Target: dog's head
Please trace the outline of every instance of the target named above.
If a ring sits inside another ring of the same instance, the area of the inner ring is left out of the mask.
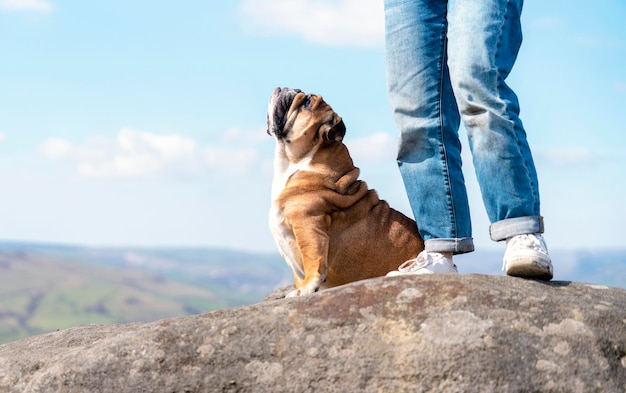
[[[277,88],[271,96],[267,112],[268,133],[276,138],[290,160],[297,161],[312,154],[323,145],[342,141],[346,131],[343,121],[319,95],[307,94],[298,89],[282,88]]]

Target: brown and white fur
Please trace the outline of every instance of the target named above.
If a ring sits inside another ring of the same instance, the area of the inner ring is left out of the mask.
[[[293,271],[296,289],[286,296],[295,296],[313,293],[322,287],[332,287],[355,281],[384,275],[405,261],[416,257],[424,247],[415,221],[393,209],[359,178],[359,169],[354,165],[347,148],[342,141],[346,131],[343,121],[319,95],[306,94],[297,89],[277,88],[271,96],[268,108],[268,133],[276,139],[270,220],[270,228],[280,253]]]

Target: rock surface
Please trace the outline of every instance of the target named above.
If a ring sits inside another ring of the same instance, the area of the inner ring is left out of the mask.
[[[134,392],[448,392],[626,392],[626,290],[586,284],[563,282],[545,283],[498,276],[467,275],[453,276],[379,277],[299,298],[271,300],[252,306],[221,310],[201,315],[138,324],[79,327],[38,336],[0,346],[0,392]]]

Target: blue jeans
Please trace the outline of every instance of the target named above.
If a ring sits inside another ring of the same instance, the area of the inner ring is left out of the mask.
[[[461,166],[461,144],[458,133],[461,120],[467,130],[474,164],[484,203],[491,223],[490,230],[491,238],[497,242],[519,234],[543,232],[537,176],[531,153],[519,114],[518,98],[505,81],[513,66],[522,40],[520,17],[523,0],[385,0],[387,71],[389,97],[396,122],[401,131],[398,154],[398,164],[415,218],[428,251],[463,253],[474,250],[468,199]]]

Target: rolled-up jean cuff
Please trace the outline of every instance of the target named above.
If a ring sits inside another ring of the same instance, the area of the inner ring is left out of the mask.
[[[493,223],[490,227],[490,236],[493,241],[502,241],[517,235],[536,233],[543,233],[544,229],[543,216],[528,216],[526,217],[510,218]]]
[[[452,252],[455,254],[459,254],[466,253],[474,251],[474,246],[472,238],[435,238],[424,241],[425,250],[431,252]]]

